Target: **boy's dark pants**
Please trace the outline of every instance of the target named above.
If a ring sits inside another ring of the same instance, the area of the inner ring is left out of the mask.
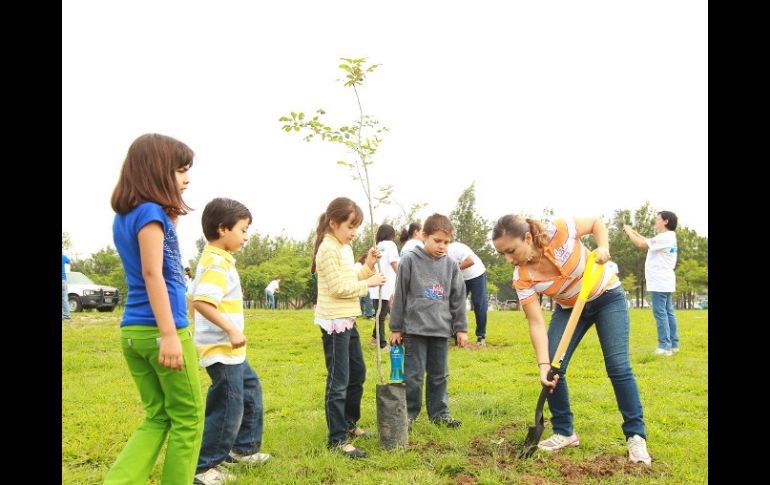
[[[327,372],[327,378],[325,394],[325,409],[327,424],[329,430],[328,445],[333,446],[345,443],[348,439],[347,429],[355,427],[360,417],[360,407],[363,391],[363,385],[366,375],[366,368],[363,358],[359,334],[356,326],[341,333],[334,333],[330,335],[320,327],[323,343]]]
[[[412,420],[418,416],[421,410],[423,377],[427,370],[426,395],[426,405],[429,419],[433,420],[449,414],[447,386],[448,378],[448,350],[449,342],[446,337],[433,337],[409,334],[404,336],[404,367],[408,418]]]

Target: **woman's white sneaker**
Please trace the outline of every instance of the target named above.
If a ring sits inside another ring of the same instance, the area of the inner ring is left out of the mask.
[[[646,440],[637,434],[627,439],[627,446],[629,453],[629,461],[633,463],[643,463],[647,465],[651,465],[651,458],[647,451]]]
[[[545,451],[558,451],[569,446],[579,446],[580,442],[575,432],[570,436],[564,436],[556,433],[546,440],[539,442],[538,448]]]

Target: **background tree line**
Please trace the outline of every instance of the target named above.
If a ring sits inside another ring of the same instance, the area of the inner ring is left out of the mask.
[[[264,288],[276,276],[282,277],[277,303],[280,308],[298,309],[310,307],[315,301],[317,294],[316,283],[309,271],[316,232],[313,227],[304,240],[295,240],[282,234],[274,237],[254,232],[242,250],[235,255],[245,298],[251,307],[265,307]],[[475,184],[471,184],[459,196],[456,207],[449,215],[455,227],[455,240],[463,242],[476,252],[487,268],[488,293],[501,301],[518,299],[511,286],[513,270],[493,249],[490,239],[494,220],[485,219],[476,210]],[[641,306],[645,290],[644,265],[647,251],[636,248],[622,230],[623,224],[630,224],[641,234],[647,237],[655,236],[654,223],[658,211],[645,202],[638,210],[618,209],[606,223],[608,227],[612,260],[618,265],[621,280],[634,305]],[[693,308],[696,295],[708,292],[708,238],[700,236],[693,230],[681,225],[676,230],[678,242],[677,289],[675,300],[677,308]],[[116,287],[126,296],[126,283],[122,265],[115,249],[109,246],[83,260],[73,260],[72,270],[84,273],[97,283]],[[398,217],[383,219],[382,223],[392,224],[397,234],[411,222],[422,222],[417,214],[427,204],[413,204],[409,210],[402,208]],[[365,253],[369,244],[369,231],[376,230],[370,223],[363,226],[351,244],[356,259]],[[554,217],[554,211],[547,207],[538,218],[546,222]],[[62,235],[62,248],[66,251],[71,245],[69,236],[65,231]],[[592,236],[585,236],[584,243],[590,248],[596,247]],[[196,243],[199,255],[206,242],[202,236]],[[194,274],[197,264],[197,258],[187,261]],[[401,244],[397,237],[395,241],[400,250]]]

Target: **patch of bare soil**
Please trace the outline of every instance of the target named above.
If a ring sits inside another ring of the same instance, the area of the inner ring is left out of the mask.
[[[474,485],[478,482],[477,481],[474,477],[466,474],[460,474],[454,477],[454,483],[458,485]]]
[[[533,475],[523,474],[518,477],[522,483],[529,485],[549,485],[551,482],[544,478],[539,476]]]
[[[615,455],[613,456],[598,455],[593,460],[589,461],[578,462],[558,457],[550,457],[559,464],[559,471],[561,475],[571,483],[583,483],[587,477],[605,478],[619,473],[638,476],[652,474],[651,468],[642,464],[635,464],[631,463],[624,457]]]

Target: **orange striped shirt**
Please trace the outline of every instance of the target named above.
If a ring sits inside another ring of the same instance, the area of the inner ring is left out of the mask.
[[[514,268],[513,285],[522,306],[536,299],[538,294],[544,294],[552,298],[563,308],[571,308],[575,303],[579,294],[585,265],[590,253],[577,236],[577,229],[574,219],[558,219],[554,221],[544,224],[546,232],[550,239],[544,249],[544,257],[548,258],[560,271],[559,275],[541,280],[535,280],[525,266]],[[619,286],[620,282],[617,276],[617,265],[602,265],[602,273],[589,294],[587,301],[591,301],[599,297],[605,291]]]

